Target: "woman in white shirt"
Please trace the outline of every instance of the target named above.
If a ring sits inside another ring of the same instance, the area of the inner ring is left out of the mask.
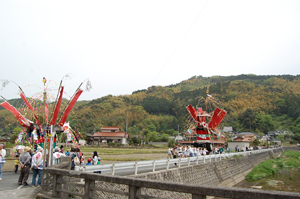
[[[94,151],[92,162],[93,162],[93,165],[97,165],[98,161],[98,155],[97,151]]]

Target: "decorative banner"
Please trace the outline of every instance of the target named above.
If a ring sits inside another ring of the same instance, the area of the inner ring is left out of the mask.
[[[187,109],[195,121],[197,121],[196,118],[197,113],[195,109],[195,108],[190,105],[187,107]]]
[[[0,104],[0,105],[12,113],[16,118],[20,124],[22,126],[28,128],[30,125],[30,123],[34,123],[33,122],[27,119],[22,115],[11,105],[6,101]]]
[[[220,109],[221,108],[216,108],[215,110],[212,118],[208,125],[209,128],[215,130],[215,128],[219,126],[219,125],[223,119],[225,117],[226,113],[225,111]]]
[[[33,107],[31,105],[27,100],[23,92],[22,91],[20,95],[21,97],[24,101],[28,107],[33,113],[38,125],[41,126],[41,124],[37,116],[34,111]]]
[[[68,116],[76,102],[82,93],[84,91],[80,89],[79,88],[77,92],[71,100],[66,109],[65,110],[65,111],[59,122],[59,125],[62,126],[63,126],[63,125],[66,121]]]
[[[70,129],[70,126],[69,121],[68,123],[64,123],[63,127],[64,133],[69,133]]]
[[[64,87],[62,86],[60,91],[60,95],[55,107],[52,119],[51,120],[50,125],[55,125],[55,123],[57,119],[59,112],[60,107],[61,105],[63,93]]]

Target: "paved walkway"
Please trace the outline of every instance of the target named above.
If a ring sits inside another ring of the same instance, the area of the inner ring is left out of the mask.
[[[31,185],[26,186],[20,185],[18,185],[18,182],[19,174],[15,174],[14,172],[8,171],[4,171],[2,177],[3,181],[0,181],[0,198],[3,199],[31,199],[35,198],[37,194],[41,189],[42,188],[35,187],[31,187]],[[28,179],[28,183],[31,184],[32,180],[32,170]]]

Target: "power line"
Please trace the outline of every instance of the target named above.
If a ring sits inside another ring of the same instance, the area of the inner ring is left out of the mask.
[[[165,67],[171,59],[181,44],[184,39],[191,29],[197,20],[199,16],[200,16],[207,4],[208,4],[209,0],[208,0],[200,11],[199,13],[189,28],[178,44],[177,46],[172,53],[169,58],[164,65],[158,74],[153,81],[152,84],[153,85],[156,80]]]

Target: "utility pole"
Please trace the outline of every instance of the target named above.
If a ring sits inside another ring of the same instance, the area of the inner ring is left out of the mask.
[[[126,133],[127,135],[128,122],[128,110],[127,112],[126,125]]]
[[[178,138],[178,144],[179,142],[179,124],[178,127],[178,135],[177,140]]]

